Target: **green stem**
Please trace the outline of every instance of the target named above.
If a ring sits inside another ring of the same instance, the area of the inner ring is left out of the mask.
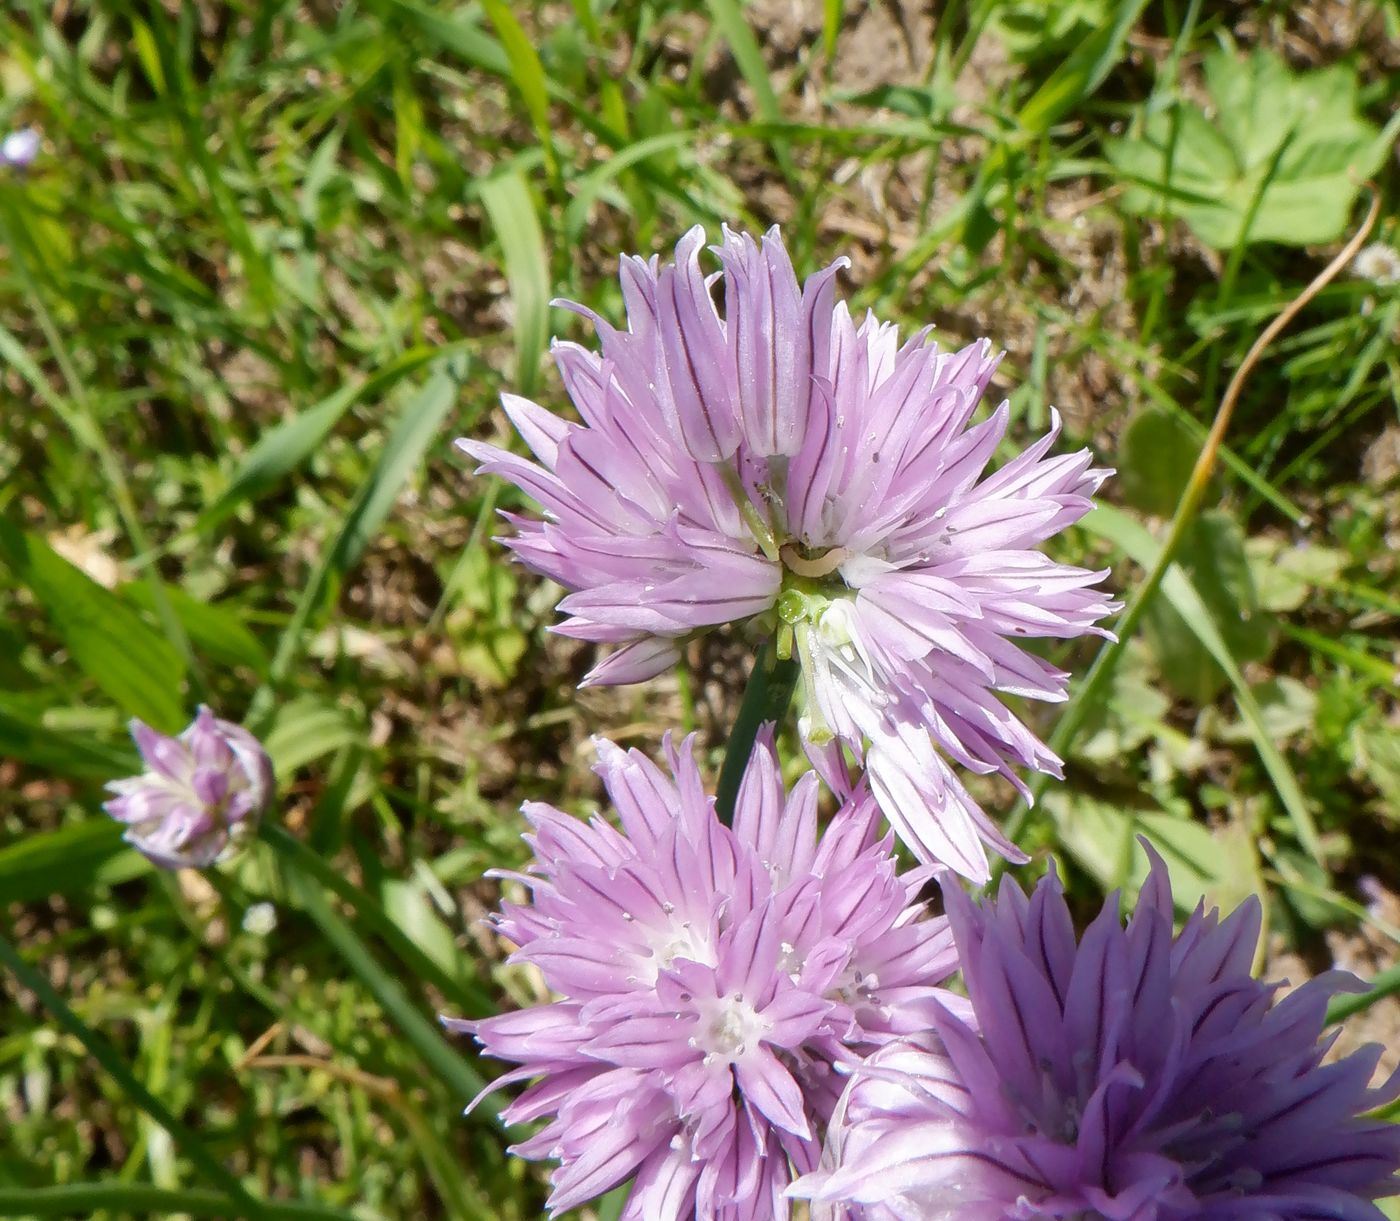
[[[763,645],[754,663],[740,708],[728,739],[716,791],[716,807],[719,818],[727,826],[732,824],[735,802],[759,729],[765,721],[780,721],[789,706],[800,670],[799,663],[794,659],[783,660],[777,657],[775,642],[771,637]]]
[[[1347,265],[1370,233],[1379,214],[1380,195],[1373,191],[1370,209],[1359,229],[1327,266],[1261,332],[1237,368],[1225,392],[1172,519],[1156,561],[1130,599],[1114,628],[1117,638],[1103,646],[1049,738],[1049,747],[1063,758],[1092,711],[1106,695],[1107,685],[1120,659],[1186,537],[1206,495],[1234,409],[1244,385],[1265,350],[1307,304]],[[1013,840],[1024,825],[1029,803],[1021,803],[1006,822],[1005,833]],[[1038,798],[1049,784],[1049,776],[1038,772],[1028,781],[1032,800]]]
[[[76,1038],[133,1102],[170,1135],[174,1144],[204,1177],[223,1192],[225,1208],[231,1201],[238,1206],[240,1216],[263,1219],[268,1215],[262,1204],[249,1194],[237,1177],[211,1155],[194,1132],[175,1116],[136,1078],[112,1044],[80,1018],[67,1004],[43,974],[28,964],[5,937],[0,936],[0,963],[9,968],[22,985],[34,993],[63,1029]]]
[[[226,1219],[234,1214],[235,1203],[226,1195],[206,1191],[162,1189],[147,1185],[108,1180],[97,1182],[30,1188],[0,1187],[0,1217],[61,1216],[87,1217],[102,1209],[120,1213],[153,1217],[183,1214],[203,1218]],[[269,1221],[355,1221],[355,1215],[350,1212],[313,1203],[268,1201],[261,1205],[261,1215]]]

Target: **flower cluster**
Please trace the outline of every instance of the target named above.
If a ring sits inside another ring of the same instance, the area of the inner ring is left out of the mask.
[[[801,660],[805,694],[802,732],[812,745],[840,739],[863,764],[884,814],[921,861],[944,863],[977,882],[988,877],[984,843],[1013,860],[1025,859],[979,808],[950,765],[1005,776],[1025,792],[1017,767],[1059,774],[1060,762],[999,699],[1002,694],[1052,702],[1064,699],[1067,675],[1020,647],[1022,639],[1080,636],[1117,607],[1094,586],[1105,574],[1056,563],[1034,548],[1084,515],[1107,471],[1093,468],[1088,451],[1051,457],[1058,428],[992,474],[985,473],[1010,422],[1005,402],[980,424],[971,422],[999,359],[986,341],[944,353],[921,332],[906,341],[871,315],[858,322],[833,295],[838,262],[800,284],[775,229],[759,242],[727,231],[717,252],[725,314],[719,315],[700,259],[705,235],[697,228],[680,240],[674,263],[624,259],[621,278],[629,328],[622,332],[578,305],[599,333],[601,351],[557,342],[555,360],[582,423],[568,423],[531,402],[507,395],[505,409],[538,461],[475,440],[458,443],[488,472],[505,475],[541,503],[544,519],[510,517],[517,534],[507,543],[524,562],[574,591],[561,601],[561,634],[622,646],[587,675],[588,683],[627,683],[651,677],[675,663],[678,643],[697,631],[756,617]]]
[[[985,340],[951,353],[849,310],[834,296],[840,261],[800,283],[775,230],[758,241],[725,231],[713,275],[703,269],[704,234],[683,237],[672,262],[623,260],[624,331],[589,312],[600,350],[556,343],[555,356],[579,423],[509,395],[504,406],[536,460],[475,440],[460,443],[485,471],[506,476],[541,504],[541,518],[510,514],[516,556],[568,588],[559,632],[614,648],[585,681],[626,684],[661,674],[692,635],[733,622],[766,640],[746,710],[770,703],[773,654],[803,691],[797,726],[811,769],[785,784],[773,725],[740,716],[716,798],[708,795],[691,743],[664,738],[666,766],[597,738],[598,770],[614,816],[579,819],[541,802],[523,806],[533,860],[523,873],[495,872],[516,888],[493,922],[553,999],[479,1021],[443,1020],[510,1067],[489,1089],[525,1085],[503,1116],[536,1127],[513,1152],[554,1163],[548,1209],[558,1215],[630,1181],[624,1221],[783,1221],[799,1198],[824,1221],[1381,1221],[1374,1200],[1400,1192],[1400,1128],[1365,1114],[1400,1097],[1400,1074],[1373,1088],[1378,1049],[1328,1060],[1327,999],[1355,981],[1331,972],[1286,995],[1251,976],[1261,909],[1251,900],[1225,919],[1199,905],[1177,934],[1167,868],[1158,857],[1126,924],[1115,894],[1079,939],[1054,869],[1028,895],[1007,878],[995,898],[973,901],[959,879],[988,880],[987,846],[1014,863],[1026,860],[964,787],[958,771],[1002,775],[1024,793],[1024,769],[1058,775],[1060,763],[1003,699],[1063,700],[1068,676],[1022,646],[1026,640],[1092,634],[1117,605],[1097,588],[1104,573],[1054,562],[1037,548],[1083,516],[1104,475],[1086,452],[1052,455],[1058,428],[992,470],[1010,420],[1006,404],[975,418],[998,359]],[[210,866],[252,831],[273,795],[270,759],[251,733],[203,709],[177,738],[132,723],[146,771],[114,784],[106,807],[136,847],[164,867]],[[38,146],[11,136],[0,156],[15,165]],[[835,812],[820,817],[821,776],[835,795]],[[919,863],[901,866],[899,840]]]
[[[157,864],[167,868],[207,867],[252,835],[274,792],[271,760],[256,738],[243,727],[216,717],[207,707],[201,706],[194,721],[179,736],[165,736],[139,720],[132,721],[131,732],[147,769],[142,774],[110,783],[107,787],[116,795],[103,805],[108,813],[128,827],[124,838]]]
[[[535,863],[521,876],[529,901],[505,903],[495,924],[558,999],[480,1022],[447,1022],[514,1067],[494,1085],[528,1083],[505,1117],[543,1125],[514,1152],[554,1162],[550,1212],[568,1210],[630,1179],[630,1221],[778,1221],[799,1197],[829,1221],[1240,1221],[1287,1217],[1377,1221],[1373,1199],[1400,1191],[1400,1129],[1363,1114],[1400,1094],[1400,1078],[1372,1090],[1375,1049],[1324,1064],[1326,1000],[1346,980],[1326,975],[1283,997],[1250,976],[1260,909],[1250,902],[1226,919],[1199,907],[1176,937],[1166,868],[1158,858],[1126,927],[1115,896],[1078,941],[1054,870],[1027,896],[1008,879],[995,900],[973,903],[956,878],[988,879],[987,846],[1014,862],[1026,859],[971,797],[955,770],[1004,776],[1025,793],[1021,768],[1059,775],[1059,762],[1002,699],[1063,700],[1068,676],[1021,647],[1025,639],[1093,634],[1117,605],[1097,589],[1103,573],[1056,563],[1036,548],[1083,516],[1104,476],[1086,453],[1051,455],[1058,429],[988,473],[1010,421],[1006,405],[974,419],[998,360],[985,340],[952,353],[850,312],[834,296],[839,262],[799,283],[775,230],[758,241],[725,231],[714,275],[702,268],[703,232],[683,237],[672,262],[623,260],[624,331],[577,305],[598,332],[599,350],[557,342],[555,357],[579,423],[509,395],[504,405],[535,461],[479,441],[460,442],[482,471],[506,476],[542,506],[541,518],[509,513],[516,556],[567,588],[558,632],[614,647],[584,681],[627,684],[661,674],[692,635],[735,622],[765,637],[802,678],[799,729],[812,770],[784,789],[770,725],[753,747],[729,824],[706,794],[689,748],[667,748],[671,772],[600,740],[600,771],[620,825],[527,804]],[[841,802],[822,830],[817,816],[818,773]],[[920,889],[937,877],[948,916],[925,914]],[[893,854],[896,834],[923,864],[901,874]],[[958,968],[967,1000],[941,987]]]
[[[810,772],[786,793],[769,734],[757,743],[738,796],[732,830],[718,820],[690,751],[669,749],[670,776],[641,755],[599,740],[599,769],[622,830],[598,818],[586,824],[545,804],[526,805],[535,862],[522,880],[533,892],[530,904],[505,904],[496,928],[519,947],[513,960],[535,965],[559,1001],[475,1023],[448,1021],[449,1027],[474,1033],[487,1053],[520,1065],[497,1083],[537,1079],[504,1113],[510,1121],[550,1120],[515,1152],[559,1159],[549,1206],[566,1211],[635,1175],[625,1218],[782,1216],[792,1175],[816,1168],[825,1126],[844,1084],[833,1069],[856,1064],[865,1052],[922,1028],[957,1000],[937,986],[957,965],[945,919],[925,917],[917,897],[928,871],[898,872],[889,837],[877,838],[875,805],[865,796],[847,802],[818,834],[816,777]]]

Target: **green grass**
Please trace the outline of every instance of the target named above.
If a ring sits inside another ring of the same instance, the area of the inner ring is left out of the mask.
[[[667,249],[690,224],[781,225],[801,271],[852,254],[845,292],[907,328],[935,321],[948,344],[986,333],[1009,350],[994,387],[1011,399],[1018,442],[1064,411],[1068,436],[1121,469],[1102,512],[1058,545],[1061,558],[1114,566],[1114,588],[1132,594],[1155,559],[1228,380],[1258,334],[1326,263],[1365,214],[1364,192],[1329,241],[1204,246],[1183,146],[1147,155],[1130,142],[1200,98],[1206,52],[1230,42],[1285,51],[1305,90],[1339,63],[1364,132],[1380,132],[1400,79],[1372,51],[1397,30],[1389,5],[1353,5],[1355,31],[1321,47],[1301,5],[1238,6],[1069,0],[1049,6],[981,0],[949,5],[938,28],[895,32],[892,6],[808,4],[806,26],[771,25],[744,4],[575,0],[571,7],[427,0],[169,5],[121,0],[53,6],[24,0],[0,15],[0,132],[33,123],[45,138],[41,162],[0,182],[0,923],[20,960],[0,997],[0,1216],[216,1215],[519,1218],[541,1215],[543,1176],[509,1158],[492,1108],[460,1116],[486,1066],[432,1022],[536,996],[480,922],[497,895],[484,870],[523,863],[518,804],[545,798],[581,811],[597,796],[586,739],[600,731],[652,749],[666,727],[696,728],[715,770],[739,699],[737,639],[696,650],[689,674],[623,692],[576,694],[588,650],[547,634],[555,595],[491,544],[494,510],[520,504],[515,491],[470,478],[448,447],[452,435],[503,436],[501,389],[563,403],[545,344],[585,329],[547,301],[568,295],[617,320],[616,256]],[[1342,274],[1303,309],[1246,382],[1203,502],[1113,670],[1077,699],[1066,779],[1020,821],[1023,844],[1060,862],[1078,904],[1135,878],[1130,835],[1145,827],[1167,854],[1181,891],[1231,902],[1261,891],[1275,949],[1395,966],[1395,915],[1357,886],[1400,876],[1400,716],[1396,702],[1400,289]],[[136,713],[175,729],[201,699],[254,725],[270,744],[282,786],[281,823],[236,864],[208,877],[158,875],[126,849],[98,809],[103,781],[134,766],[123,722]],[[1274,148],[1234,205],[1247,232],[1263,207],[1302,207],[1287,149]],[[1376,160],[1381,216],[1370,241],[1396,242],[1394,160]],[[1051,654],[1083,679],[1096,652],[1088,641]],[[127,1076],[95,1068],[93,1030]],[[1326,152],[1332,125],[1291,135]],[[1058,710],[1025,710],[1048,738]],[[987,787],[991,807],[1011,813],[1010,791]]]

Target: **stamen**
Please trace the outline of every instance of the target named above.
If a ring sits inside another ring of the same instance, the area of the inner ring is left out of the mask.
[[[779,554],[784,565],[798,576],[813,578],[825,577],[836,571],[852,554],[848,549],[841,547],[833,547],[817,558],[807,559],[801,556],[794,542],[788,541],[782,545]]]

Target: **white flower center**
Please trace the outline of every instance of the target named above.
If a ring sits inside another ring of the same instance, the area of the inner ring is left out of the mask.
[[[696,928],[691,920],[678,920],[673,917],[668,924],[646,930],[645,942],[649,955],[641,958],[639,965],[640,971],[638,979],[648,985],[654,984],[660,971],[670,968],[676,959],[685,959],[711,967],[715,966],[717,959],[706,930]]]
[[[771,1026],[739,992],[726,997],[720,998],[702,1016],[696,1045],[704,1049],[706,1063],[721,1061],[731,1062],[744,1056],[766,1036]]]

